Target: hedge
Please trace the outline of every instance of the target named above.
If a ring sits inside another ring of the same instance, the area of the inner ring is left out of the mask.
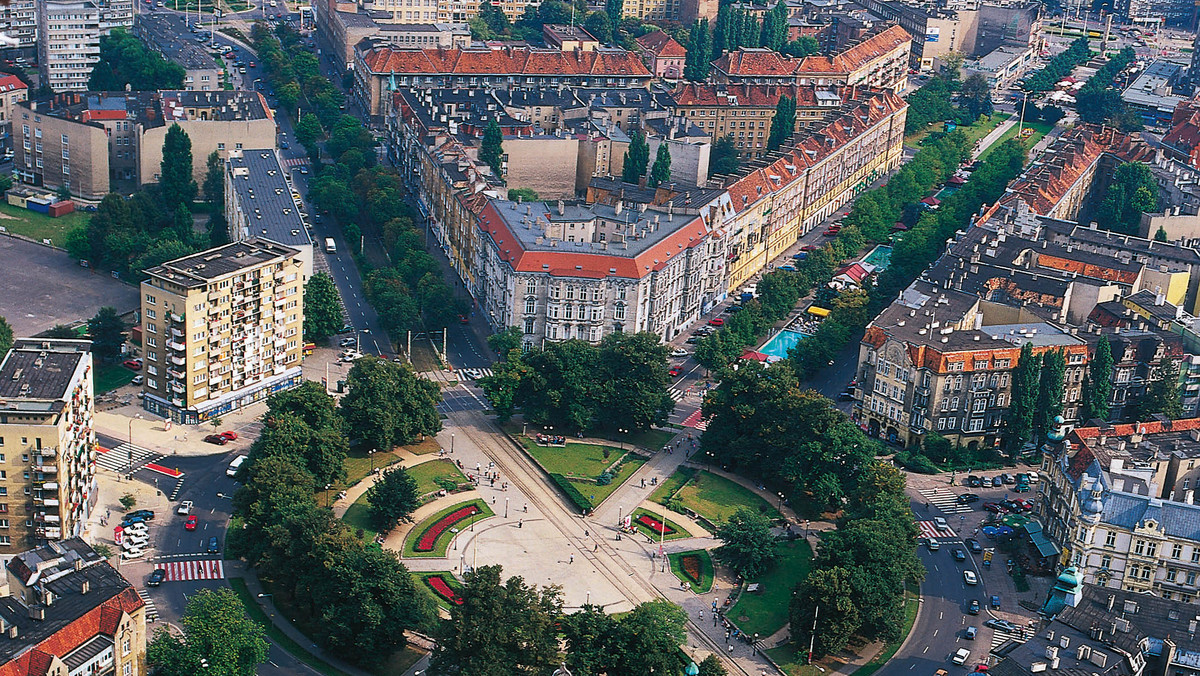
[[[583,513],[585,513],[594,507],[591,501],[579,491],[577,487],[568,479],[563,475],[555,473],[548,474],[554,482],[566,495],[569,500]]]

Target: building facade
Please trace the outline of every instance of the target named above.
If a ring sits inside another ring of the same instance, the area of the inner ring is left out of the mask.
[[[37,339],[19,339],[0,364],[0,461],[8,465],[6,486],[0,486],[0,548],[15,551],[50,542],[81,535],[97,499],[96,468],[96,439],[93,427],[93,362],[88,341]]]
[[[99,60],[102,12],[100,6],[92,0],[37,0],[38,42],[38,60],[41,82],[56,92],[87,91],[89,78],[95,63]]]
[[[16,104],[28,99],[28,86],[13,74],[0,77],[0,151],[7,151],[12,149],[13,143],[12,124],[13,116],[16,111]]]
[[[141,311],[145,353],[144,407],[151,412],[185,424],[195,424],[263,399],[272,393],[298,385],[302,379],[300,363],[303,340],[303,263],[297,250],[255,237],[168,262],[145,271],[149,278],[143,282]]]
[[[443,48],[460,48],[469,46],[471,39],[469,27],[464,23],[438,23],[437,18],[423,19],[425,13],[434,14],[435,8],[414,9],[410,6],[393,12],[381,10],[360,10],[355,3],[340,3],[335,0],[318,0],[312,3],[316,26],[316,41],[323,51],[329,51],[340,68],[347,70],[353,67],[355,45],[368,38],[382,45],[420,49]],[[412,14],[422,15],[414,20]],[[424,0],[409,0],[416,3]]]

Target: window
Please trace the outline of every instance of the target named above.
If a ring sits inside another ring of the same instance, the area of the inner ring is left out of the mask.
[[[1147,542],[1147,556],[1153,557],[1157,557],[1158,553],[1158,542]]]
[[[536,309],[536,301],[533,299],[527,299],[525,305],[525,314],[531,314],[535,313]]]
[[[1186,575],[1185,583],[1189,586],[1194,586],[1196,579],[1196,573],[1193,571],[1189,571]]]
[[[534,319],[531,317],[525,319],[524,326],[524,334],[534,334]]]
[[[1139,539],[1135,541],[1134,549],[1134,553],[1138,555],[1146,555],[1146,541]]]
[[[122,655],[125,656],[129,655],[131,651],[131,642],[129,639],[125,639],[122,644]]]
[[[969,431],[973,432],[977,432],[982,430],[984,421],[982,418],[974,418],[970,420]]]
[[[526,295],[532,295],[536,294],[536,280],[528,280],[526,283]]]
[[[1107,531],[1105,539],[1105,546],[1111,548],[1116,546],[1116,531]]]
[[[626,309],[624,304],[617,304],[615,309],[614,316],[615,319],[621,320],[625,319]]]
[[[1172,546],[1171,558],[1177,560],[1181,558],[1183,548],[1181,544],[1175,542]]]
[[[1111,569],[1112,557],[1106,554],[1101,557],[1101,568],[1106,569]]]
[[[986,405],[986,399],[981,397],[974,400],[972,406],[972,413],[981,413],[985,411]]]
[[[1191,563],[1200,563],[1200,547],[1193,547],[1191,554]]]
[[[1178,570],[1171,568],[1167,568],[1166,575],[1165,579],[1170,582],[1174,582],[1176,581]]]

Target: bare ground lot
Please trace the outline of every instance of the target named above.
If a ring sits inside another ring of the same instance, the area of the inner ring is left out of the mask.
[[[31,336],[61,323],[66,324],[91,318],[101,306],[112,305],[122,314],[138,307],[138,288],[111,278],[108,274],[81,267],[62,251],[10,237],[0,236],[0,315],[5,317],[18,337]]]

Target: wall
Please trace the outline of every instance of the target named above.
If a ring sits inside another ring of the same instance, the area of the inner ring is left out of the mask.
[[[502,148],[508,157],[505,181],[508,188],[528,188],[536,191],[540,199],[552,199],[569,198],[575,196],[577,178],[576,171],[580,156],[578,139],[572,137],[539,136],[535,137],[505,137]]]
[[[214,151],[218,151],[223,160],[228,158],[228,150],[239,148],[276,148],[276,127],[273,120],[265,118],[258,120],[214,121],[210,120],[185,120],[178,123],[191,139],[193,160],[193,175],[198,184],[203,184],[207,158]],[[169,124],[141,130],[139,142],[139,184],[157,183],[162,159],[162,148]],[[223,144],[223,148],[218,148],[218,144]]]
[[[711,146],[708,142],[698,143],[687,143],[679,141],[666,140],[671,157],[671,181],[680,185],[693,186],[704,185],[707,181]],[[650,150],[647,173],[652,169],[660,145],[665,140],[650,136],[647,140]]]
[[[21,172],[21,181],[28,183],[37,183],[35,176],[40,178],[41,184],[51,190],[57,189],[63,182],[62,134],[68,136],[69,157],[68,161],[70,186],[73,195],[90,200],[99,200],[110,191],[109,152],[107,136],[103,128],[74,122],[46,115],[35,116],[28,108],[18,106],[13,124],[15,155],[13,169]],[[42,141],[42,168],[36,167],[36,142]],[[24,149],[26,125],[29,129],[30,152]],[[36,138],[36,130],[41,128],[42,139]]]

